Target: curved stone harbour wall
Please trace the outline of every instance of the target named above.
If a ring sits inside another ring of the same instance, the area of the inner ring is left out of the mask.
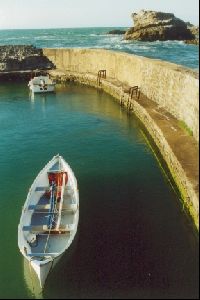
[[[182,195],[183,205],[190,214],[197,228],[199,228],[199,205],[198,162],[198,145],[197,141],[198,137],[198,79],[197,74],[189,70],[173,64],[164,62],[126,54],[103,50],[63,49],[43,49],[44,53],[56,66],[56,70],[49,71],[52,76],[61,81],[73,81],[101,88],[119,100],[129,111],[134,112],[143,123],[154,140],[160,151]],[[126,92],[121,92],[129,87],[136,85],[140,86],[141,96],[138,100],[136,96],[130,101],[130,95]],[[183,120],[193,132],[193,137],[184,131],[179,125],[179,120]],[[98,87],[97,75],[99,70],[106,70],[107,77],[101,79],[101,85]]]
[[[58,69],[65,70],[76,71],[82,73],[90,73],[97,74],[98,70],[105,69],[107,72],[107,76],[118,80],[130,86],[139,86],[142,93],[143,93],[150,99],[154,101],[160,106],[164,108],[179,120],[183,121],[193,133],[194,137],[198,140],[199,136],[199,85],[198,74],[189,69],[170,63],[158,60],[111,51],[99,49],[43,49],[43,53],[55,64]]]

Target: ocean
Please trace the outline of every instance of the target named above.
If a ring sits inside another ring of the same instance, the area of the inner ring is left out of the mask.
[[[106,33],[114,28],[103,27],[105,28],[83,28],[49,29],[37,29],[15,30],[0,30],[0,45],[12,45],[31,44],[37,47],[46,48],[44,47],[51,48],[103,48],[116,51],[121,51],[147,57],[155,59],[159,59],[175,63],[193,69],[197,71],[199,66],[199,47],[195,45],[188,45],[181,41],[170,41],[142,42],[130,41],[124,40],[122,35],[111,35]],[[117,28],[125,31],[128,28]]]

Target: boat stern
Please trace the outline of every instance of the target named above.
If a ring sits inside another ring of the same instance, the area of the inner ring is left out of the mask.
[[[43,288],[47,277],[50,271],[53,266],[53,258],[51,257],[49,257],[44,260],[37,260],[33,258],[30,261],[30,263],[36,274],[38,278],[41,288]]]

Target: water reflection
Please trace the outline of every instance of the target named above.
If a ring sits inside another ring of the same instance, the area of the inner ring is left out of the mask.
[[[25,282],[27,286],[27,288],[31,294],[31,296],[35,298],[36,299],[43,299],[43,292],[40,286],[38,278],[35,272],[32,268],[28,260],[24,258],[24,276]]]
[[[42,109],[44,116],[46,116],[46,102],[48,98],[48,95],[46,94],[35,94],[34,92],[30,91],[29,94],[29,99],[31,104],[31,108],[34,109],[37,101],[38,101],[40,106]]]
[[[42,100],[42,103],[45,103],[47,98],[47,94],[42,93],[40,94],[35,94],[34,92],[30,91],[29,94],[29,99],[32,100],[30,101],[34,103],[36,99],[38,99]]]
[[[29,99],[32,100],[30,101],[34,103],[34,91],[33,93],[30,89],[29,94]]]

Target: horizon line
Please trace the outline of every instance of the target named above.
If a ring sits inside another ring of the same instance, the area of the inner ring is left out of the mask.
[[[84,29],[89,28],[129,28],[133,26],[124,26],[118,25],[120,26],[80,26],[70,27],[72,26],[68,27],[44,27],[32,28],[34,27],[26,28],[0,28],[0,30],[37,30],[54,29],[75,29],[86,28]]]

